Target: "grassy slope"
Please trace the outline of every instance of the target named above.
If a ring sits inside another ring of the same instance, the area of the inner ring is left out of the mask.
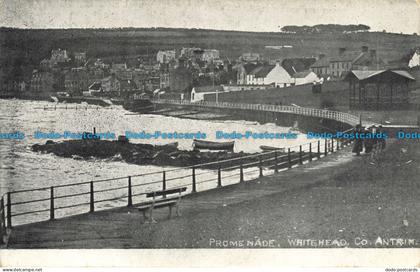
[[[259,52],[273,58],[281,58],[295,56],[316,56],[321,52],[331,55],[337,54],[338,48],[343,47],[357,51],[363,44],[374,48],[378,47],[379,55],[388,59],[396,59],[407,53],[409,49],[419,44],[420,40],[418,36],[381,33],[361,33],[334,35],[330,34],[313,34],[309,35],[278,33],[265,33],[201,30],[173,29],[129,29],[115,30],[95,29],[77,30],[73,29],[67,30],[20,30],[0,29],[1,43],[2,54],[2,58],[11,58],[28,53],[29,60],[36,62],[48,56],[51,49],[60,47],[72,50],[87,50],[90,56],[127,55],[144,54],[148,52],[155,52],[160,49],[179,48],[186,46],[197,46],[220,49],[222,53],[230,58],[237,58],[241,53],[249,51]],[[274,50],[263,48],[267,45],[293,45],[293,49]]]

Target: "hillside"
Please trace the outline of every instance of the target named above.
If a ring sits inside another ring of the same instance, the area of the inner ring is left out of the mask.
[[[420,36],[377,32],[366,32],[342,34],[323,33],[305,34],[268,32],[264,33],[191,29],[169,29],[161,28],[145,29],[135,28],[113,29],[57,29],[35,30],[0,28],[0,63],[3,71],[7,75],[13,66],[33,66],[38,64],[40,60],[49,56],[51,49],[56,48],[63,48],[73,51],[86,51],[90,57],[101,57],[134,56],[141,54],[153,54],[162,49],[189,47],[215,48],[221,50],[221,55],[233,59],[237,58],[242,52],[258,52],[269,58],[281,59],[287,57],[317,56],[320,52],[330,56],[337,55],[339,47],[345,47],[349,50],[359,50],[361,46],[366,45],[372,48],[376,48],[380,57],[387,60],[394,60],[402,58],[412,48],[420,45]],[[292,48],[272,49],[264,48],[268,45],[275,46],[288,45]]]

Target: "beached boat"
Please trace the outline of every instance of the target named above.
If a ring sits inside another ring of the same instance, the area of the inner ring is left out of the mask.
[[[274,151],[285,152],[285,148],[276,147],[261,145],[260,148],[261,150],[266,151]]]
[[[198,140],[194,139],[193,141],[193,145],[194,149],[199,149],[218,150],[226,150],[233,151],[234,147],[234,141],[228,142],[217,142]]]

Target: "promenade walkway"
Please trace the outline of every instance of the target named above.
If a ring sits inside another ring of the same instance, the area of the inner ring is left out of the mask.
[[[355,158],[350,152],[350,146],[325,158],[275,175],[225,187],[186,196],[183,200],[181,208],[182,216],[167,220],[168,209],[157,209],[155,214],[158,224],[142,224],[142,215],[134,208],[121,208],[70,217],[56,220],[14,227],[9,240],[8,248],[111,248],[176,247],[191,247],[198,246],[206,248],[207,244],[196,244],[190,241],[186,244],[173,242],[173,238],[181,232],[196,233],[191,235],[191,239],[201,235],[205,236],[205,232],[199,233],[197,229],[188,228],[189,223],[194,224],[194,220],[200,220],[197,216],[217,219],[218,209],[226,209],[244,202],[252,203],[258,207],[258,200],[266,196],[278,194],[282,195],[305,190],[310,187],[320,185],[327,181],[329,174],[341,168],[336,165],[348,164]],[[180,225],[187,226],[188,229],[177,227]]]

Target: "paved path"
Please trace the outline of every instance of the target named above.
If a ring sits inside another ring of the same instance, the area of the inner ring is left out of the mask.
[[[231,206],[243,202],[257,200],[264,196],[301,189],[319,184],[325,181],[325,177],[322,173],[327,173],[333,169],[337,169],[338,164],[348,163],[355,158],[350,152],[350,146],[319,160],[274,175],[221,188],[186,196],[183,200],[181,208],[182,216],[178,218],[167,219],[168,209],[159,209],[154,212],[158,223],[154,224],[142,224],[142,215],[134,208],[121,208],[89,214],[85,214],[56,220],[15,227],[12,232],[9,241],[9,248],[121,248],[144,247],[147,243],[142,242],[146,237],[139,238],[140,229],[149,228],[157,228],[161,225],[182,220],[189,220],[198,214],[211,213],[218,208]]]

